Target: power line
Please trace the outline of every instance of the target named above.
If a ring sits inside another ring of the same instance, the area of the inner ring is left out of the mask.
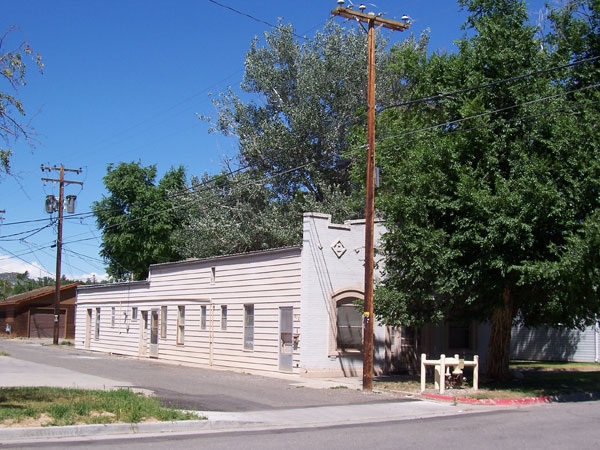
[[[477,89],[481,89],[493,86],[503,82],[514,81],[528,77],[534,76],[551,71],[571,67],[578,64],[595,61],[599,57],[595,57],[579,61],[573,63],[561,66],[546,69],[542,71],[538,71],[514,77],[511,77],[504,80],[499,80],[489,83],[446,93],[436,95],[420,99],[416,99],[400,105],[393,105],[397,107],[419,102],[430,101],[443,97],[447,97],[461,93]],[[88,212],[65,217],[64,219],[80,217],[87,218],[94,216],[94,212]],[[190,189],[197,188],[197,185],[184,191],[165,197],[166,199],[175,198],[179,195],[185,195]],[[18,224],[32,223],[48,219],[40,219],[40,220],[16,222],[4,224],[6,226]],[[426,129],[420,129],[407,132],[400,135],[386,137],[385,139],[392,139],[395,137],[422,131],[426,131]],[[432,127],[441,127],[450,124],[459,123],[455,121],[450,121]],[[475,115],[469,117],[456,120],[463,121],[477,117]],[[480,114],[492,114],[501,110],[490,111]],[[79,242],[87,240],[98,239],[98,237],[97,237],[71,242]],[[46,226],[37,230],[29,230],[34,232],[38,232],[49,226]],[[299,169],[299,168],[288,169],[287,173]],[[280,176],[280,174],[276,174],[272,176]],[[263,180],[269,180],[265,176]],[[275,26],[266,22],[270,26]],[[204,183],[205,188],[208,183]],[[544,100],[540,98],[538,101]],[[11,236],[19,235],[17,234]]]
[[[26,239],[54,225],[51,223],[49,224],[44,226],[40,228],[28,230],[21,232],[3,236],[0,238],[0,242],[18,241],[21,240]],[[13,239],[6,239],[13,237],[20,236],[23,235],[27,235],[22,237]]]
[[[269,22],[256,17],[248,13],[243,12],[236,9],[227,5],[220,3],[214,0],[208,0],[209,2],[214,4],[220,7],[231,11],[239,15],[246,17],[259,23],[261,23],[273,28],[280,30],[285,29],[280,25],[275,25]],[[305,36],[301,36],[293,32],[291,32],[292,35],[300,39],[305,40],[309,40]]]
[[[600,86],[600,82],[589,86],[587,86],[544,97],[494,110],[487,111],[462,118],[449,121],[405,132],[395,135],[385,137],[384,140],[389,140],[421,132],[429,131],[437,128],[446,127],[458,124],[468,120],[490,115],[501,112],[529,105],[543,101],[571,94],[579,91],[596,88]],[[524,119],[520,117],[513,120]],[[542,114],[548,114],[546,112]]]
[[[402,103],[390,105],[381,108],[379,111],[384,111],[388,109],[407,106],[420,103],[429,102],[455,96],[464,93],[476,90],[478,90],[502,84],[536,76],[555,71],[573,67],[598,60],[600,56],[598,56],[580,60],[567,64],[548,68],[515,76],[478,85],[449,92],[435,94],[425,97],[410,100]]]

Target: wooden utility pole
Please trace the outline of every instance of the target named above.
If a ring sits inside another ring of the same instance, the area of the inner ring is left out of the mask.
[[[53,344],[58,346],[59,336],[60,299],[61,276],[62,242],[63,215],[64,217],[64,186],[70,184],[76,184],[83,185],[83,183],[78,181],[70,181],[64,179],[64,173],[67,172],[81,173],[81,169],[66,169],[61,163],[60,167],[49,167],[42,165],[40,170],[49,172],[54,170],[59,172],[59,179],[42,178],[42,181],[59,183],[59,197],[55,209],[58,213],[58,225],[56,246],[57,250],[56,263],[56,274],[54,304],[54,317]]]
[[[376,64],[375,57],[375,27],[382,27],[397,31],[403,31],[409,28],[409,22],[401,22],[385,19],[372,13],[364,13],[365,6],[360,4],[359,11],[339,6],[331,12],[333,15],[355,20],[367,24],[368,42],[368,78],[367,101],[368,112],[367,121],[368,145],[367,155],[365,221],[365,259],[364,292],[363,374],[363,391],[372,391],[373,386],[374,328],[373,294],[374,272],[374,234],[375,200],[375,87]]]

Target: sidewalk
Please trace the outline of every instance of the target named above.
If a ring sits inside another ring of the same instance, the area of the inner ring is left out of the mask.
[[[83,438],[106,439],[113,437],[133,437],[141,435],[192,434],[241,431],[247,430],[312,428],[365,423],[404,420],[482,412],[493,408],[469,405],[455,406],[451,403],[416,400],[412,401],[391,402],[383,404],[369,404],[283,409],[241,412],[198,411],[199,417],[206,417],[207,420],[130,424],[90,425],[59,427],[2,428],[0,433],[2,442],[6,443],[33,442],[51,439],[72,440]],[[124,382],[16,359],[4,355],[0,360],[0,385],[5,387],[14,386],[47,386],[96,389],[130,388],[131,384]],[[335,379],[310,379],[297,377],[297,382],[292,385],[326,389],[343,385],[352,388],[359,388],[361,380],[357,378]]]

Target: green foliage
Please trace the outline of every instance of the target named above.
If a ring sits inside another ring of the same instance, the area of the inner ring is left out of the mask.
[[[19,98],[10,93],[0,91],[0,140],[4,145],[0,144],[0,173],[10,174],[10,160],[12,153],[10,142],[22,137],[31,144],[32,129],[26,124],[19,119],[25,115],[25,109]],[[16,28],[11,26],[0,38],[0,75],[10,86],[15,93],[19,87],[26,85],[26,73],[27,65],[24,60],[28,57],[32,58],[41,73],[44,67],[40,55],[33,50],[27,42],[22,42],[14,50],[4,51],[5,41]]]
[[[193,189],[182,200],[185,207],[180,210],[182,218],[182,228],[175,231],[174,240],[177,249],[184,257],[205,257],[232,254],[299,244],[299,230],[296,225],[300,223],[295,216],[283,203],[279,201],[261,179],[254,179],[250,170],[229,175],[225,173],[210,178],[207,174],[201,179],[192,178]]]
[[[140,163],[122,163],[117,166],[109,165],[104,180],[105,186],[110,195],[99,201],[94,203],[92,208],[99,227],[103,231],[101,253],[108,264],[107,273],[115,279],[119,280],[131,277],[135,280],[143,279],[147,276],[149,264],[178,260],[182,257],[173,248],[171,236],[180,226],[175,203],[186,187],[184,168],[170,169],[156,185],[156,166],[142,167]]]
[[[18,423],[28,418],[39,419],[43,415],[50,416],[45,426],[60,426],[73,425],[78,423],[95,424],[118,423],[138,423],[148,419],[154,419],[165,421],[198,419],[197,415],[162,407],[157,399],[148,397],[123,389],[105,391],[55,388],[47,387],[17,387],[15,388],[0,388],[0,422]]]
[[[184,207],[180,208],[182,227],[174,232],[173,239],[176,250],[184,257],[207,257],[270,249],[301,244],[302,234],[302,214],[306,211],[324,210],[334,214],[338,217],[347,215],[348,211],[344,209],[345,195],[332,189],[321,202],[317,202],[312,194],[298,192],[292,200],[281,199],[256,171],[247,170],[234,173],[222,173],[216,176],[205,175],[202,179],[192,178],[193,189],[181,200]]]
[[[35,279],[30,277],[29,273],[27,271],[22,273],[10,273],[0,274],[0,283],[2,283],[2,291],[0,294],[0,299],[3,300],[11,296],[31,291],[43,287],[55,285],[55,278],[46,277],[42,277]],[[67,279],[64,275],[61,279],[62,285],[73,283],[77,281]]]
[[[313,39],[300,42],[295,40],[292,26],[282,26],[265,33],[265,46],[261,47],[257,38],[252,44],[246,58],[246,70],[242,87],[245,93],[260,100],[245,102],[231,91],[222,94],[216,104],[219,114],[214,131],[237,136],[239,140],[239,158],[241,166],[252,168],[268,179],[268,185],[278,199],[291,202],[298,198],[299,193],[312,198],[318,204],[327,204],[330,195],[350,194],[355,188],[349,177],[350,162],[345,155],[349,147],[348,137],[350,128],[366,120],[364,114],[366,98],[366,35],[361,30],[349,31],[330,22]],[[359,211],[352,211],[355,216],[359,215]],[[380,47],[383,51],[383,40]]]
[[[536,37],[536,29],[528,25],[524,2],[512,0],[459,0],[470,14],[466,26],[472,33],[460,41],[457,55],[429,55],[415,46],[398,49],[396,62],[391,66],[406,84],[403,106],[385,112],[379,119],[378,129],[391,136],[378,145],[378,164],[383,166],[384,184],[379,192],[378,204],[390,233],[384,236],[385,278],[376,293],[376,314],[393,325],[419,324],[448,318],[490,320],[498,310],[529,324],[581,326],[589,322],[600,309],[598,290],[600,274],[597,268],[600,162],[598,132],[597,90],[590,90],[590,77],[598,75],[597,64],[583,64],[569,70],[552,70],[556,64],[572,61],[592,47],[593,31],[587,33],[589,43],[580,43],[578,52],[569,51],[559,33],[552,37],[564,56],[541,50],[544,46]],[[506,361],[507,342],[492,338],[489,359]],[[421,130],[405,135],[404,131]],[[510,327],[510,320],[501,324]]]
[[[175,233],[175,246],[178,252],[187,257],[206,257],[301,244],[302,214],[309,211],[331,214],[335,222],[360,217],[363,203],[350,195],[360,189],[362,181],[351,181],[349,174],[353,156],[348,155],[350,129],[365,122],[366,83],[367,69],[366,35],[360,30],[348,31],[330,22],[312,40],[296,41],[292,26],[281,26],[265,34],[263,47],[258,39],[253,40],[246,57],[244,80],[242,86],[247,102],[230,90],[222,94],[216,102],[218,116],[212,131],[235,136],[239,139],[239,171],[224,171],[215,177],[204,176],[193,180],[194,189],[184,200],[186,207],[181,209],[182,228]],[[379,40],[380,62],[385,59],[385,41]],[[382,75],[379,86],[391,86],[390,78]]]

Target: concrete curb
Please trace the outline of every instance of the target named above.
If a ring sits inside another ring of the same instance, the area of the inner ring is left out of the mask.
[[[422,393],[421,396],[428,399],[440,401],[464,403],[471,404],[505,406],[514,406],[540,404],[550,403],[569,402],[595,401],[600,400],[600,393],[586,393],[551,396],[529,397],[507,399],[477,399],[465,397],[453,396],[437,394]]]
[[[469,407],[457,408],[452,404],[422,400],[382,403],[373,403],[258,411],[238,412],[212,412],[202,413],[207,419],[199,420],[129,424],[83,425],[56,427],[6,428],[0,429],[0,443],[11,444],[32,443],[46,441],[65,441],[120,439],[127,439],[142,436],[167,436],[201,434],[255,430],[271,430],[317,428],[333,426],[391,421],[410,420],[442,416],[471,414],[485,411],[494,407]]]
[[[253,425],[260,425],[260,423],[248,421],[214,420],[188,420],[186,421],[160,422],[146,423],[123,423],[111,424],[41,427],[3,428],[1,432],[3,442],[15,443],[21,441],[29,442],[50,439],[92,438],[102,436],[103,438],[110,437],[122,437],[126,435],[148,435],[182,433],[192,433],[200,431],[231,429]]]

